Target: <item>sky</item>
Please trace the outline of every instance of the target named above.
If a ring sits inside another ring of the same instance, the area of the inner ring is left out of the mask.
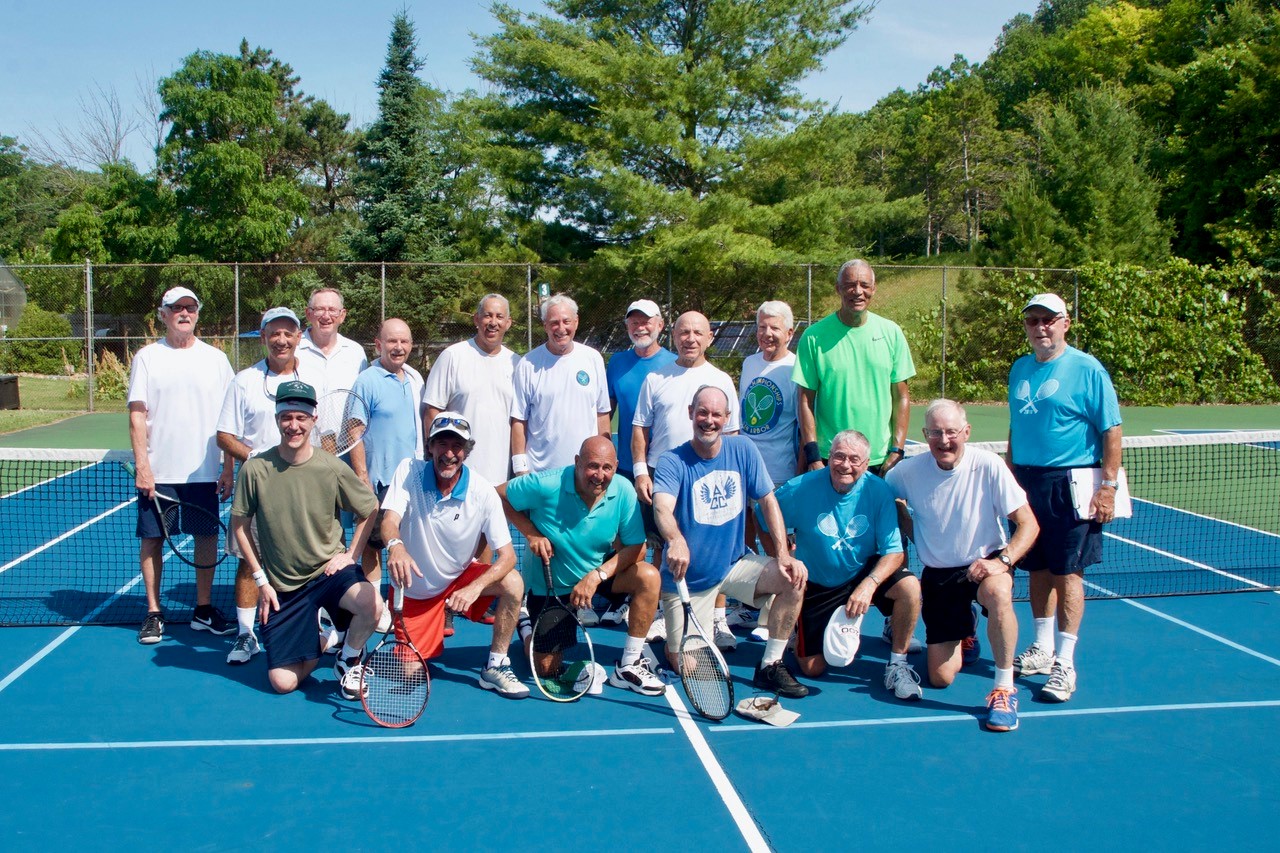
[[[243,37],[293,66],[305,93],[324,99],[359,126],[372,122],[377,110],[376,79],[384,63],[392,16],[404,8],[415,25],[425,80],[446,91],[485,90],[485,84],[471,73],[470,62],[476,51],[473,34],[486,35],[497,29],[487,0],[221,0],[197,3],[189,0],[0,0],[0,134],[29,142],[37,130],[51,137],[59,124],[74,131],[81,123],[80,103],[99,89],[115,91],[126,108],[140,106],[139,85],[149,86],[177,69],[186,56],[198,50],[235,54]],[[854,112],[864,111],[898,86],[912,91],[938,65],[948,65],[957,52],[975,63],[986,58],[1008,19],[1035,10],[1039,0],[881,0],[869,19],[851,34],[843,46],[827,56],[824,69],[804,80],[800,87],[809,96]],[[125,152],[141,168],[151,165],[150,142],[141,131],[131,136]],[[508,0],[509,5],[532,12],[544,8],[541,0]]]

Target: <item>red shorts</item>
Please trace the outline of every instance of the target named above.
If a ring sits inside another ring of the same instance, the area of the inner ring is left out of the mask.
[[[473,582],[490,568],[490,564],[484,564],[473,561],[443,592],[433,598],[421,599],[405,598],[402,619],[410,639],[425,659],[441,656],[444,646],[445,602],[451,593]],[[464,616],[474,622],[480,622],[496,596],[480,596]],[[398,623],[395,628],[397,639],[404,639]]]

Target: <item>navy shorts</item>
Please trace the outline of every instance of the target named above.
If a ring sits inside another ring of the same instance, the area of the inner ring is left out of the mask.
[[[1028,502],[1040,526],[1039,536],[1031,550],[1019,564],[1028,571],[1048,570],[1055,575],[1082,574],[1085,568],[1101,561],[1102,547],[1102,526],[1099,522],[1077,519],[1070,489],[1070,468],[1051,468],[1014,465],[1013,470],[1015,477],[1027,494]]]
[[[219,515],[219,503],[216,482],[199,482],[195,483],[159,484],[155,486],[157,493],[188,503],[196,505],[215,515]],[[163,538],[164,532],[161,526],[156,502],[139,491],[137,503],[138,514],[135,535],[139,538]],[[204,518],[197,519],[192,523],[199,526],[192,527],[184,516],[179,515],[179,530],[184,533],[204,533]]]
[[[854,578],[836,587],[825,587],[811,581],[807,583],[797,624],[796,657],[809,657],[823,654],[823,639],[827,624],[837,607],[843,607],[858,584],[867,577],[877,559],[877,554],[869,560]],[[892,613],[894,603],[886,594],[902,579],[911,574],[904,565],[879,584],[872,597],[872,604],[886,617]]]
[[[288,592],[279,592],[280,610],[269,614],[266,622],[261,624],[261,634],[267,657],[268,668],[276,668],[318,658],[320,654],[318,628],[318,612],[322,607],[337,620],[339,614],[346,616],[345,622],[349,623],[350,617],[340,606],[340,601],[349,588],[366,580],[358,566],[353,564],[331,575],[320,575],[298,589]]]
[[[611,609],[618,607],[627,600],[629,594],[613,590],[616,574],[601,583],[596,588],[595,596],[605,598],[609,603]],[[536,622],[538,616],[551,600],[550,596],[544,596],[529,592],[526,599],[526,608],[529,614],[531,622]],[[564,592],[561,597],[567,607],[569,604],[569,594]],[[609,559],[615,552],[611,552],[605,559]]]
[[[979,584],[968,578],[968,566],[948,568],[926,567],[921,574],[922,602],[922,615],[926,630],[926,643],[930,645],[949,642],[957,642],[974,635],[974,625],[971,604],[977,600]],[[982,613],[987,616],[987,610],[983,606]]]

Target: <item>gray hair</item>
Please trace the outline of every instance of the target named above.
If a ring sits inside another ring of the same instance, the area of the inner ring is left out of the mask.
[[[787,302],[779,300],[771,300],[761,304],[757,311],[757,322],[763,317],[775,317],[781,319],[786,329],[794,329],[794,313]]]
[[[851,429],[847,429],[837,433],[833,438],[829,449],[828,458],[830,457],[837,445],[847,443],[860,447],[864,453],[869,453],[869,441],[863,433],[857,430]]]
[[[504,296],[497,293],[489,293],[480,298],[475,313],[477,317],[484,313],[484,307],[487,302],[491,300],[499,300],[502,304],[507,315],[509,318],[511,313],[509,300]]]
[[[926,423],[937,414],[950,412],[958,415],[962,424],[967,424],[967,413],[963,406],[959,403],[949,399],[943,398],[939,398],[930,402],[925,413],[925,419]]]
[[[558,293],[549,298],[541,305],[540,312],[541,319],[545,322],[549,312],[553,307],[560,306],[566,306],[574,316],[578,316],[579,310],[577,303],[571,297],[562,293]]]
[[[690,404],[691,408],[696,408],[699,398],[705,390],[713,390],[721,394],[726,399],[726,415],[732,414],[732,400],[728,394],[723,389],[715,385],[704,384],[698,387],[693,396]]]
[[[341,293],[338,289],[331,287],[323,287],[313,290],[308,299],[307,307],[312,309],[312,302],[315,296],[328,293],[334,294],[338,299],[339,303],[339,308],[345,309],[345,302]]]
[[[836,286],[839,287],[845,271],[852,268],[864,268],[870,273],[871,279],[871,283],[875,285],[875,275],[874,270],[868,262],[862,259],[852,259],[842,264],[837,273],[836,278]]]

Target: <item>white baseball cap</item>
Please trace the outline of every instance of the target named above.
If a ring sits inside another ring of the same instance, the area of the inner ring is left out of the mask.
[[[863,618],[863,614],[853,617],[848,616],[845,606],[841,605],[836,608],[829,620],[823,636],[823,655],[828,665],[837,668],[845,667],[851,664],[859,648],[861,636],[860,631]]]
[[[1022,309],[1023,313],[1034,307],[1040,307],[1050,311],[1059,316],[1066,316],[1068,312],[1065,301],[1057,295],[1052,293],[1042,293],[1032,297]]]
[[[647,299],[641,299],[633,302],[629,305],[624,317],[635,311],[640,311],[647,317],[653,317],[660,316],[661,312],[660,308],[654,301]]]
[[[169,307],[173,305],[182,298],[186,297],[194,300],[198,308],[202,307],[202,303],[198,296],[189,288],[181,286],[177,286],[165,291],[160,304],[164,307]]]

